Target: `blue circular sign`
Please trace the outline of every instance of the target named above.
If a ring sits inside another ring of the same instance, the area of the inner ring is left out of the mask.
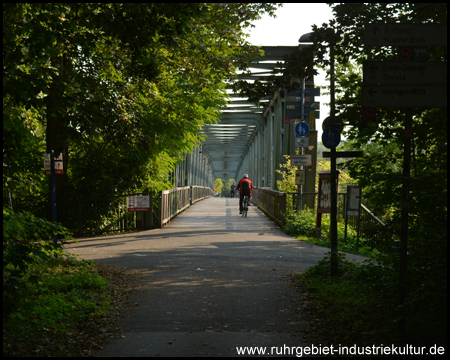
[[[295,127],[295,131],[297,135],[302,137],[307,135],[309,133],[310,129],[309,125],[304,122],[299,122]]]
[[[325,147],[331,149],[335,148],[339,145],[340,141],[340,134],[339,132],[336,128],[330,127],[323,131],[322,136],[322,142]]]

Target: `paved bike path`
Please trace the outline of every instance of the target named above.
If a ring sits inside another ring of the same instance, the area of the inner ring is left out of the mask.
[[[301,313],[305,302],[300,292],[292,288],[287,275],[299,273],[321,260],[328,249],[301,242],[285,234],[252,205],[249,209],[248,218],[242,218],[238,213],[238,199],[222,198],[209,198],[194,205],[182,213],[165,228],[111,236],[83,239],[66,247],[68,251],[95,262],[125,267],[138,273],[140,278],[138,286],[131,294],[130,303],[137,305],[127,309],[120,316],[122,331],[120,338],[110,339],[95,356],[237,356],[236,347],[253,346],[266,347],[311,346],[302,333],[308,327]],[[350,256],[361,261],[362,257]]]

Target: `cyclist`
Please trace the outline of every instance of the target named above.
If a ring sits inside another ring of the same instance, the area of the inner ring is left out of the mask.
[[[236,186],[234,182],[231,186],[231,198],[234,198]]]
[[[248,177],[248,174],[244,174],[243,178],[240,180],[235,190],[239,190],[240,194],[239,209],[240,209],[239,213],[242,214],[243,208],[243,199],[245,195],[249,197],[250,199],[253,189],[253,185],[251,181]]]

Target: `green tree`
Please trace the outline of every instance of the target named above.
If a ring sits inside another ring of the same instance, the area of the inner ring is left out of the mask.
[[[314,27],[314,47],[317,62],[328,69],[328,48],[330,43],[336,43],[336,82],[338,115],[347,126],[345,135],[349,141],[349,150],[364,150],[364,157],[350,160],[344,165],[361,186],[365,187],[364,196],[377,210],[384,212],[390,230],[398,239],[401,235],[401,222],[404,154],[405,120],[405,110],[377,108],[376,123],[361,124],[361,88],[362,82],[361,67],[364,60],[397,61],[397,47],[378,47],[370,48],[364,46],[364,25],[371,22],[426,23],[447,23],[447,5],[442,3],[365,3],[332,5],[335,18],[327,24]],[[412,156],[409,192],[409,207],[408,270],[406,278],[408,286],[406,300],[402,306],[403,314],[409,313],[409,321],[418,321],[423,333],[441,331],[447,327],[443,320],[422,309],[426,298],[433,298],[432,306],[446,314],[446,302],[447,206],[447,108],[430,109],[412,108]],[[427,49],[427,61],[447,61],[446,48],[433,47]],[[431,320],[426,323],[417,318],[418,313]],[[391,257],[397,267],[399,263],[395,255]]]
[[[201,138],[198,133],[203,125],[215,122],[220,111],[226,104],[225,80],[235,75],[237,68],[245,68],[248,59],[259,52],[246,42],[243,28],[247,27],[264,12],[273,14],[275,4],[253,4],[86,3],[18,3],[3,5],[3,53],[4,165],[4,195],[6,183],[18,200],[30,199],[29,183],[38,188],[34,193],[44,197],[48,191],[41,167],[43,154],[51,150],[64,155],[65,174],[57,177],[58,200],[111,195],[116,191],[121,193],[132,190],[158,190],[168,186],[168,173],[184,152],[188,154]]]

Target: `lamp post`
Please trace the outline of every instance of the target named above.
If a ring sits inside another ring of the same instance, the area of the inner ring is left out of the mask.
[[[337,192],[336,181],[337,177],[336,166],[336,149],[331,147],[331,154],[330,158],[331,162],[331,167],[330,180],[331,186],[330,193],[331,197],[330,222],[330,243],[331,247],[330,270],[332,275],[337,275],[338,271],[337,230]],[[335,116],[335,41],[335,33],[333,28],[330,32],[329,46],[330,50],[330,110],[331,126],[336,125]],[[306,43],[311,42],[312,33],[308,33],[301,36],[298,43]]]

